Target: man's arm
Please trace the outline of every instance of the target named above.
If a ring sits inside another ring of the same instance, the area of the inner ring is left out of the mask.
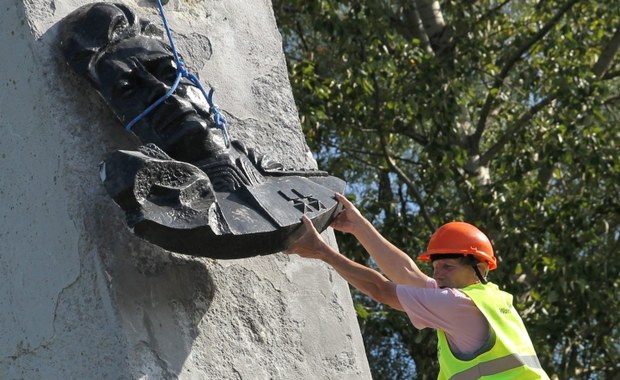
[[[368,220],[364,218],[354,205],[345,197],[340,194],[336,194],[337,200],[344,206],[344,210],[336,219],[332,224],[333,228],[339,231],[353,234],[374,260],[378,266],[390,279],[398,284],[409,285],[417,287],[425,287],[429,277],[423,273],[409,256],[382,236]]]
[[[304,215],[303,220],[306,230],[304,235],[287,249],[286,253],[296,253],[303,257],[320,259],[331,266],[348,282],[353,286],[376,301],[390,306],[396,309],[403,311],[396,292],[396,284],[390,281],[373,269],[364,266],[349,259],[342,255],[329,245],[325,243],[308,218]]]

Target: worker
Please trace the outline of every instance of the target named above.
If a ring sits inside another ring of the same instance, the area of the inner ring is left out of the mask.
[[[361,244],[384,274],[348,259],[323,240],[308,218],[302,219],[306,232],[288,247],[286,253],[295,253],[303,257],[320,259],[330,265],[353,286],[376,301],[406,312],[412,324],[418,329],[429,328],[436,329],[438,338],[439,379],[465,380],[470,379],[549,379],[540,364],[523,322],[512,304],[512,296],[486,280],[488,271],[495,269],[498,264],[488,237],[474,226],[463,222],[450,222],[439,228],[431,237],[427,249],[418,259],[432,262],[433,278],[423,273],[410,257],[383,237],[346,197],[336,193],[336,199],[343,205],[343,210],[331,225],[335,230],[352,234]]]

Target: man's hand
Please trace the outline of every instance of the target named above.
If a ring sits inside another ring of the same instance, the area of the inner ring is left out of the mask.
[[[358,210],[346,197],[339,193],[335,193],[335,197],[344,207],[343,211],[339,214],[331,224],[331,227],[338,231],[348,233],[355,235],[361,225],[364,223],[365,219]]]
[[[297,254],[300,256],[308,258],[322,259],[324,254],[327,252],[327,245],[322,238],[310,220],[306,215],[303,214],[302,221],[306,230],[304,234],[287,248],[285,252],[287,254]]]

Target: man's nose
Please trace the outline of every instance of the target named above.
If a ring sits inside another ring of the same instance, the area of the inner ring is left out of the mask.
[[[166,95],[170,88],[165,83],[150,75],[146,75],[144,79],[145,81],[146,88],[150,89],[148,96],[148,100],[149,104],[152,104],[161,98]]]

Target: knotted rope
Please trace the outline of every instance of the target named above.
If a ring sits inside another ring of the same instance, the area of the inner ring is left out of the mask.
[[[227,125],[227,121],[224,115],[220,113],[219,108],[214,104],[213,99],[214,89],[210,88],[208,92],[206,91],[196,75],[188,71],[183,61],[179,56],[165,15],[161,0],[157,0],[157,4],[161,15],[166,33],[171,46],[175,62],[177,66],[176,73],[176,77],[175,81],[167,93],[157,100],[131,121],[125,128],[129,131],[139,121],[167,99],[175,92],[182,78],[186,78],[194,85],[199,88],[209,106],[209,112],[216,127],[222,131],[223,136],[226,147],[229,147],[230,142]]]

